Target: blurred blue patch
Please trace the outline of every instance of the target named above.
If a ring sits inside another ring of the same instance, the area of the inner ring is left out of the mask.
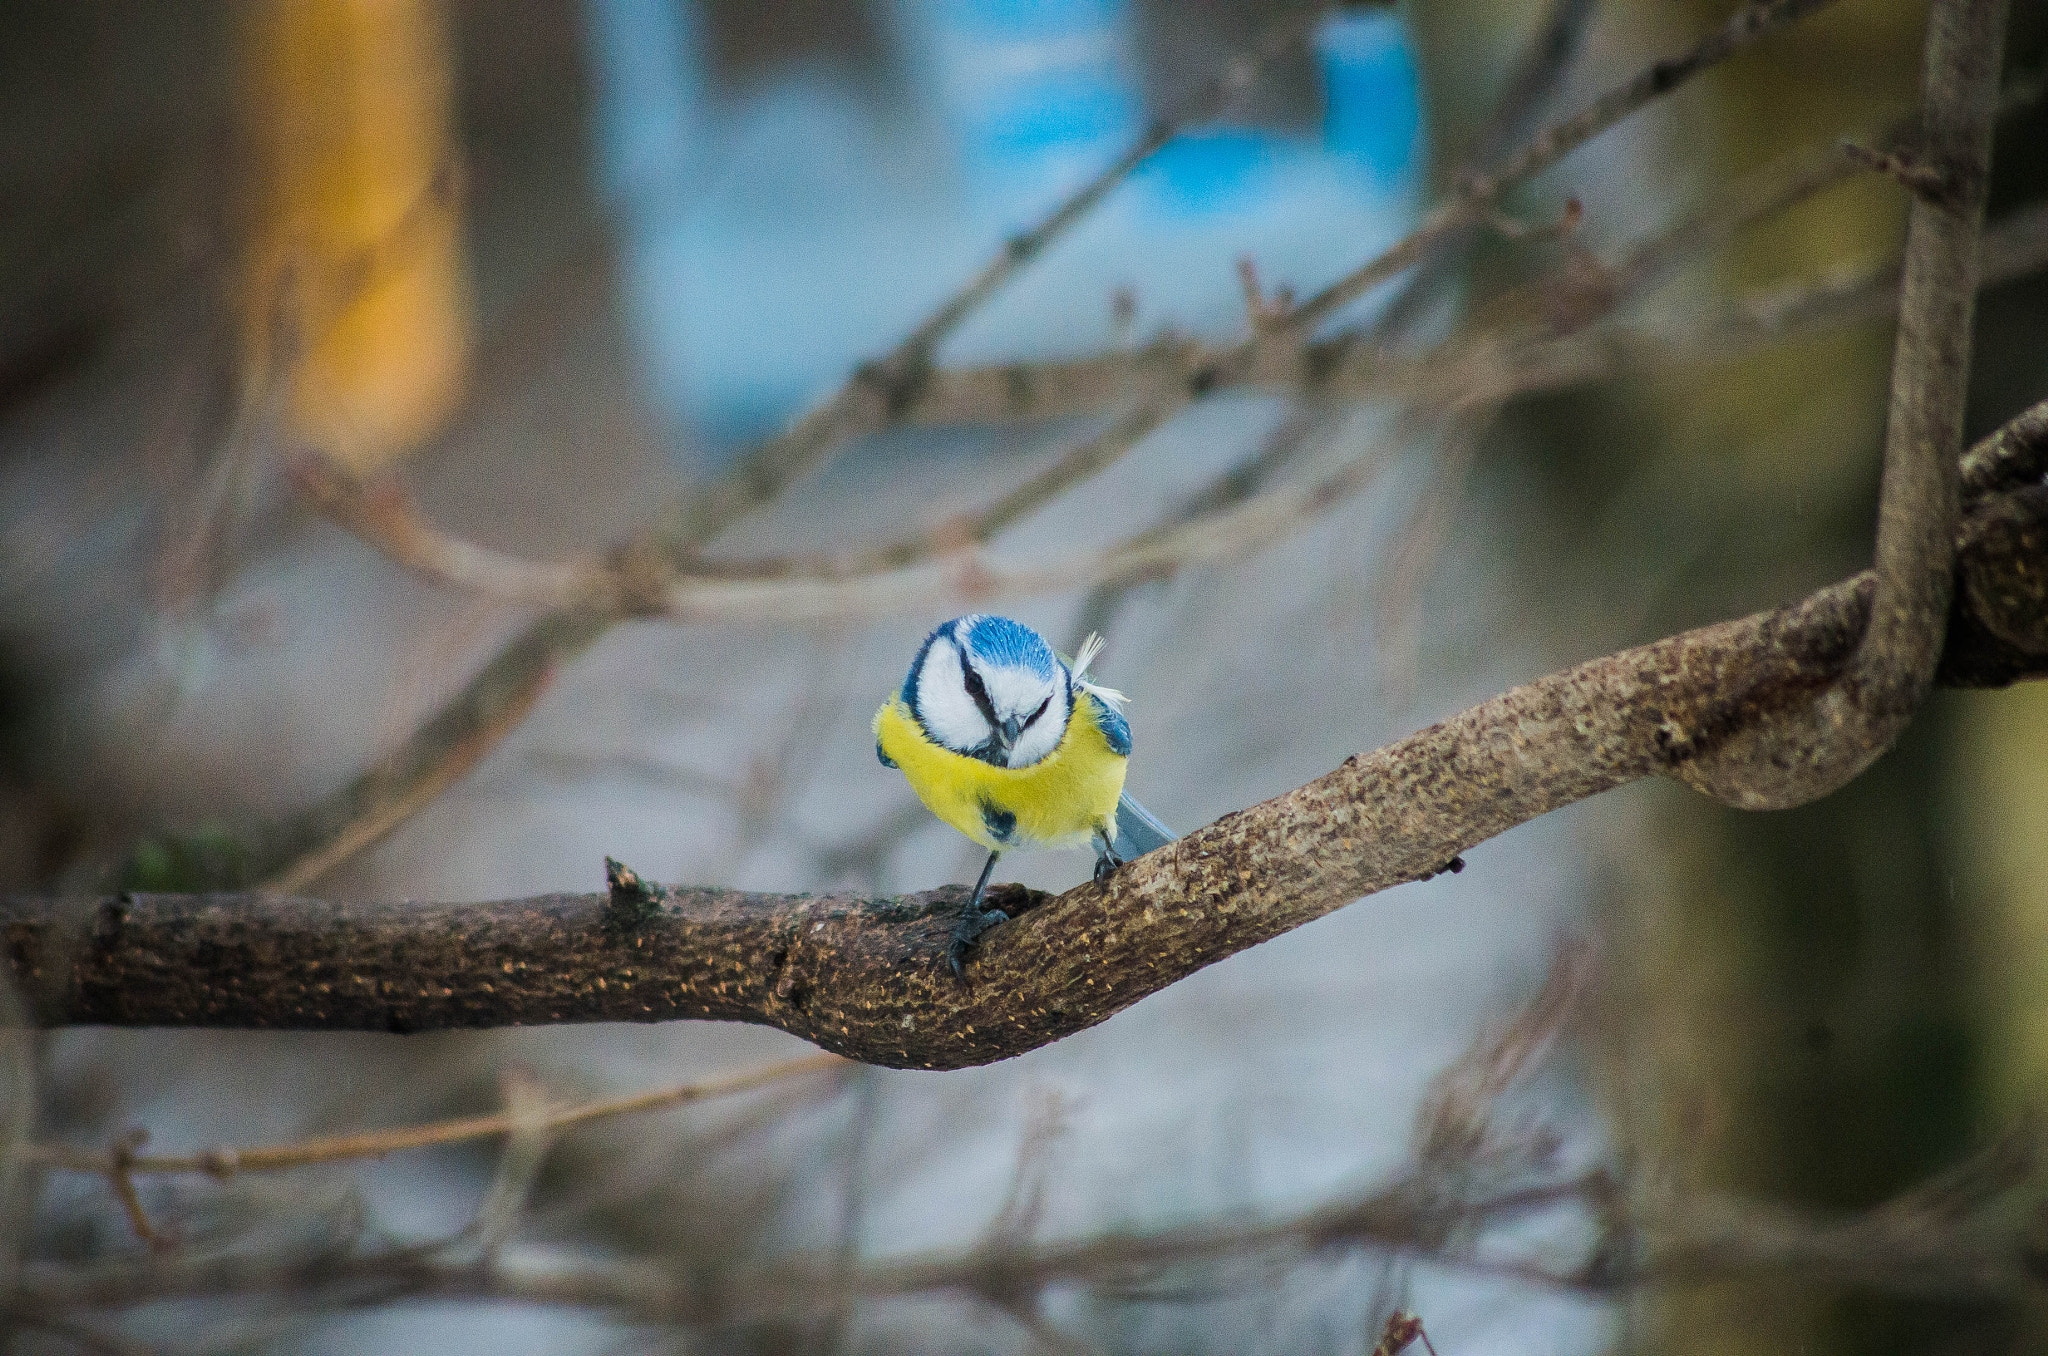
[[[1142,135],[1146,116],[1134,61],[1134,19],[1124,0],[896,0],[887,33],[899,50],[907,95],[888,105],[841,72],[792,66],[751,87],[713,98],[702,18],[689,0],[586,0],[595,75],[598,190],[616,215],[625,305],[650,406],[675,421],[695,469],[712,469],[831,390],[859,360],[886,350],[1017,230],[1030,224]],[[1139,324],[1227,336],[1243,326],[1233,260],[1248,253],[1268,280],[1308,291],[1353,266],[1412,222],[1421,166],[1419,87],[1406,27],[1394,11],[1379,10],[1327,20],[1315,40],[1327,98],[1321,138],[1222,125],[1196,129],[1174,141],[972,321],[940,356],[953,362],[1085,352],[1111,342],[1110,293],[1127,288],[1140,300]]]
[[[1318,29],[1316,46],[1325,88],[1325,142],[1329,149],[1358,168],[1372,186],[1388,191],[1411,189],[1422,164],[1422,118],[1420,80],[1406,26],[1394,10],[1377,10],[1334,17]]]
[[[1261,191],[1260,178],[1293,148],[1283,139],[1255,129],[1216,127],[1186,132],[1156,153],[1133,178],[1149,190],[1155,205],[1173,212],[1197,213],[1228,208]]]
[[[598,88],[596,157],[600,189],[606,201],[635,215],[660,205],[635,201],[651,194],[658,197],[680,190],[694,154],[703,147],[704,74],[698,63],[702,41],[695,6],[668,0],[588,0],[589,37]]]

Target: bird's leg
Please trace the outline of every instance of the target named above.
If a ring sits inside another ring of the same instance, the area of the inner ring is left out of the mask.
[[[1000,855],[1000,850],[992,850],[982,870],[971,895],[963,909],[953,937],[949,952],[950,965],[957,978],[964,980],[964,959],[968,949],[980,935],[998,923],[1009,921],[1007,913],[994,909],[983,911],[981,904],[994,867]]]
[[[1092,878],[1098,883],[1107,879],[1125,863],[1115,852],[1112,843],[1107,837],[1098,832],[1095,836],[1097,857]]]

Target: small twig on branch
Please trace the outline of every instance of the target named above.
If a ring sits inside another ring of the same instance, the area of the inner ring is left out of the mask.
[[[1941,170],[1907,148],[1876,149],[1852,140],[1843,140],[1841,149],[1845,156],[1859,167],[1895,180],[1917,196],[1937,200],[1946,198],[1953,188]]]
[[[42,1167],[108,1176],[161,1175],[203,1175],[223,1179],[246,1173],[270,1172],[388,1156],[392,1153],[510,1135],[520,1126],[519,1116],[509,1110],[390,1130],[309,1139],[286,1144],[235,1149],[216,1148],[190,1154],[143,1154],[131,1143],[105,1152],[55,1145],[24,1146],[23,1161]],[[663,1110],[760,1088],[789,1079],[847,1068],[846,1061],[832,1055],[812,1055],[710,1080],[698,1080],[631,1096],[567,1105],[539,1105],[531,1128],[551,1136],[596,1121]]]
[[[1526,126],[1555,93],[1578,54],[1598,7],[1598,0],[1554,0],[1543,22],[1533,31],[1484,126],[1477,133],[1458,177],[1478,172],[1507,153],[1526,131]]]
[[[153,1249],[162,1249],[170,1246],[170,1240],[155,1227],[142,1201],[134,1182],[134,1156],[145,1136],[135,1132],[120,1137],[108,1156],[110,1161],[104,1174],[116,1199],[120,1204],[134,1234]]]
[[[1549,101],[1576,58],[1598,6],[1596,0],[1553,0],[1549,14],[1530,36],[1489,118],[1449,176],[1451,183],[1463,183],[1506,154],[1526,131],[1526,125]],[[1382,341],[1403,337],[1436,298],[1440,283],[1462,266],[1479,234],[1476,227],[1467,226],[1446,239],[1430,257],[1406,276],[1401,289],[1369,327],[1373,338]]]

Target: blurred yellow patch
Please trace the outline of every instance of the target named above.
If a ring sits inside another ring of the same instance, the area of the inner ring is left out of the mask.
[[[251,390],[286,381],[289,431],[361,473],[390,461],[435,432],[461,398],[470,340],[469,298],[461,250],[448,46],[439,9],[424,0],[259,0],[243,12],[242,102],[258,165],[253,242],[245,303]]]

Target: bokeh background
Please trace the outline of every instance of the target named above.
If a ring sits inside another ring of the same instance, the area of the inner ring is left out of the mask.
[[[0,21],[0,884],[13,891],[230,881],[260,828],[324,797],[401,740],[530,619],[521,609],[415,579],[303,506],[287,469],[306,450],[405,485],[449,531],[531,557],[593,552],[642,528],[891,345],[999,246],[1258,38],[1268,8],[1245,0],[881,0],[859,5],[689,0],[306,0],[81,6],[16,0]],[[1396,1171],[1429,1081],[1540,985],[1567,937],[1590,940],[1600,995],[1528,1096],[1569,1157],[1618,1156],[1699,1185],[1825,1208],[1873,1204],[1981,1145],[2039,1099],[2048,1056],[2048,690],[1937,694],[1895,751],[1835,797],[1786,815],[1738,815],[1667,784],[1637,786],[1520,828],[1469,853],[1470,870],[1379,896],[1210,969],[1085,1034],[996,1067],[946,1075],[873,1071],[578,1133],[552,1152],[525,1233],[567,1247],[669,1256],[708,1269],[817,1248],[856,1258],[972,1247],[1025,1168],[1044,1177],[1046,1237],[1300,1208]],[[1858,568],[1869,554],[1892,334],[1879,317],[1723,360],[1674,362],[1509,403],[1467,443],[1387,402],[1309,409],[1280,392],[1219,393],[1003,535],[1002,547],[1054,553],[1115,539],[1285,438],[1303,466],[1381,457],[1371,488],[1249,558],[1115,593],[1031,598],[1005,607],[1064,646],[1104,629],[1103,679],[1133,695],[1132,790],[1172,826],[1190,829],[1561,664],[1787,599]],[[392,832],[304,888],[331,896],[470,900],[597,887],[607,853],[658,879],[776,890],[906,891],[971,878],[979,852],[930,819],[874,756],[865,723],[930,627],[963,607],[835,625],[621,623],[571,659],[503,744]],[[1171,143],[941,349],[940,365],[1079,356],[1171,333],[1229,339],[1246,324],[1236,260],[1306,294],[1401,235],[1465,164],[1544,7],[1487,0],[1422,0],[1331,17],[1231,109]],[[1391,1304],[1421,1313],[1442,1352],[2034,1350],[2048,1341],[2041,1312],[1908,1303],[1758,1281],[1608,1300],[1359,1254],[1177,1294],[1058,1293],[1046,1318],[1098,1350],[1368,1352]],[[99,1144],[138,1124],[161,1146],[266,1142],[492,1106],[499,1069],[524,1063],[560,1096],[627,1090],[772,1060],[802,1044],[762,1028],[685,1024],[404,1037],[70,1031],[39,1045],[39,1133]],[[1410,323],[1421,339],[1495,317],[1523,285],[1616,253],[1778,153],[1879,127],[1914,101],[1925,7],[1905,0],[1845,0],[1599,139],[1510,199],[1517,220],[1578,219],[1567,240],[1488,235]],[[1048,1339],[958,1296],[862,1305],[824,1325],[681,1335],[508,1306],[412,1304],[316,1315],[272,1301],[130,1315],[126,1335],[175,1350],[597,1352],[648,1350],[1015,1351]],[[1097,427],[1085,417],[876,434],[710,546],[732,559],[880,540],[979,506]],[[437,1238],[473,1210],[493,1163],[477,1148],[247,1184],[144,1183],[148,1209],[196,1238],[259,1216],[281,1230],[355,1203],[392,1238]],[[1904,196],[1866,175],[1706,250],[1644,300],[1676,324],[1732,295],[1842,276],[1897,252]],[[1606,0],[1540,116],[1560,114],[1726,17],[1710,0]],[[1973,436],[2048,393],[2048,280],[1991,289],[1979,309]],[[50,1178],[22,1235],[30,1253],[85,1259],[139,1248],[103,1181]],[[1996,151],[1993,220],[2048,195],[2048,113],[2009,118]],[[2015,72],[2048,55],[2048,13],[2018,4],[2008,50]],[[1004,872],[1053,890],[1083,878],[1084,857],[1008,857]],[[1368,323],[1398,291],[1340,318]]]

